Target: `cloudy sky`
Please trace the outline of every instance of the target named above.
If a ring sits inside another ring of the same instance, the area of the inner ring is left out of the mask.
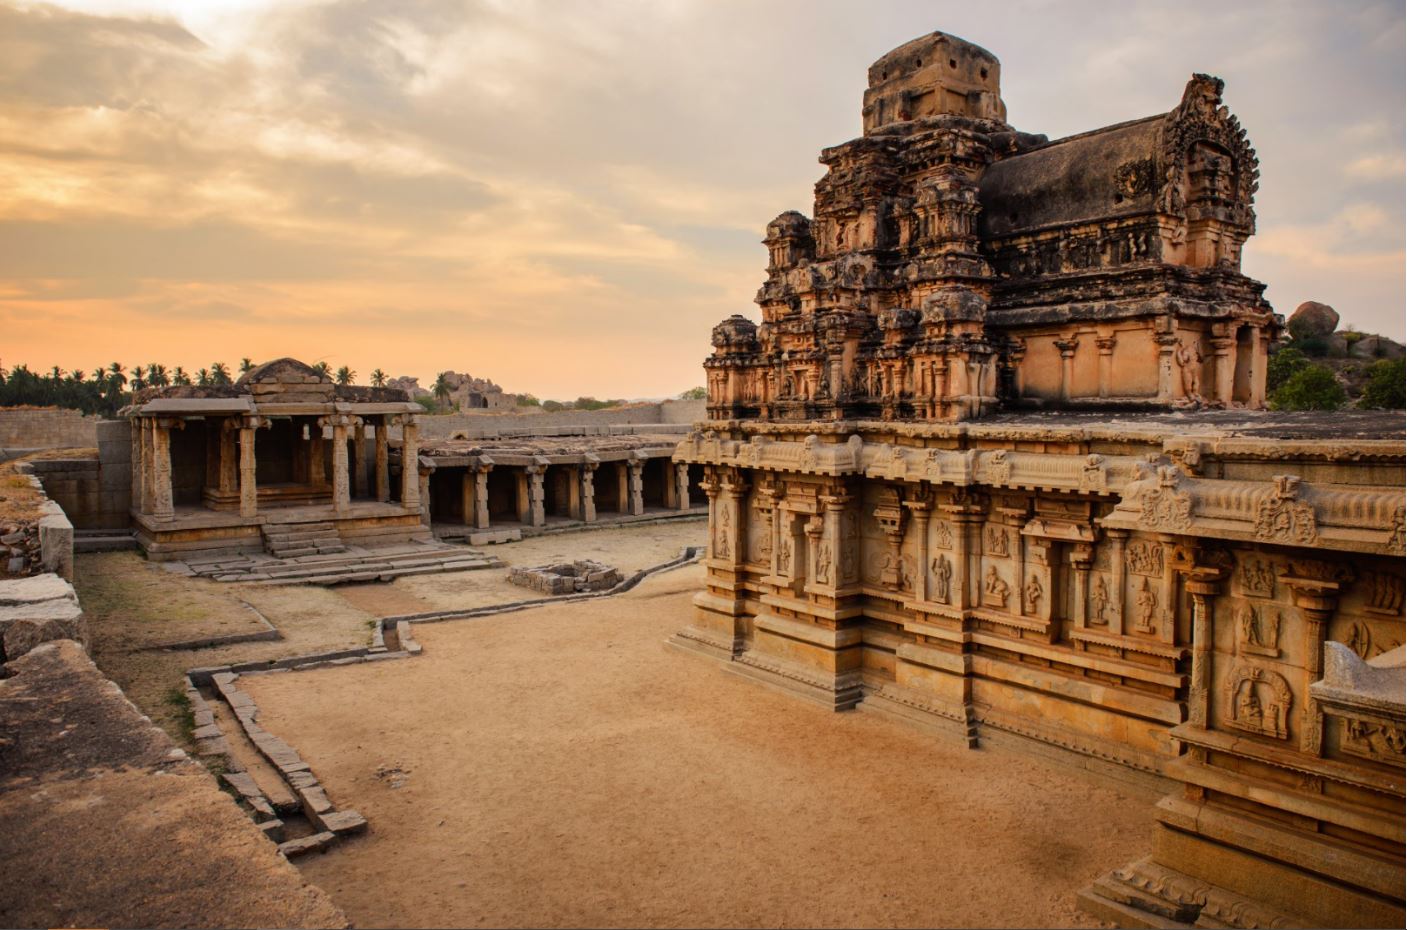
[[[1260,156],[1259,230],[1243,260],[1281,313],[1310,298],[1330,303],[1360,329],[1404,337],[1404,22],[1401,2],[940,2],[395,0],[272,3],[253,0],[75,0],[56,5],[0,1],[0,364],[68,368],[156,361],[188,368],[282,355],[428,379],[450,367],[546,397],[671,395],[701,382],[710,326],[732,312],[750,313],[767,257],[758,242],[767,221],[786,208],[810,213],[819,149],[857,136],[867,64],[917,34],[940,28],[985,46],[1000,58],[1010,122],[1051,138],[1172,109],[1192,71],[1216,73]]]

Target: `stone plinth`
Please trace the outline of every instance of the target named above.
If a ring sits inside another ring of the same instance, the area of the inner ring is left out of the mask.
[[[510,570],[508,578],[513,583],[545,594],[556,595],[608,590],[621,582],[622,576],[618,569],[590,560],[579,560],[572,562],[525,568],[514,568]]]

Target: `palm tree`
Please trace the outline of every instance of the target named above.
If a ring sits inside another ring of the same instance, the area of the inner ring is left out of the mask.
[[[356,372],[349,368],[349,366],[344,365],[337,370],[335,378],[338,385],[346,386],[354,384]]]
[[[132,368],[133,373],[130,382],[130,388],[134,393],[141,390],[148,385],[144,377],[145,366],[141,365],[137,365]]]
[[[432,386],[432,392],[439,402],[442,409],[446,404],[452,392],[447,376],[448,372],[441,372]]]
[[[172,384],[182,386],[187,386],[191,384],[191,378],[180,365],[174,369],[172,376]]]
[[[167,372],[166,366],[154,363],[148,366],[148,375],[147,380],[149,385],[154,386],[166,386],[170,384],[170,379]]]
[[[328,378],[331,370],[329,364],[325,361],[321,361],[314,364],[312,368],[324,378]]]
[[[386,382],[386,375],[382,369],[376,367],[370,375],[372,385],[379,388],[384,387]]]
[[[108,370],[102,367],[94,368],[93,375],[93,379],[101,384],[106,381],[108,376]]]
[[[115,361],[108,366],[107,373],[107,380],[119,390],[126,385],[127,379],[124,366],[120,363]]]
[[[77,383],[82,383],[86,377],[86,373],[80,368],[74,368],[70,374],[70,378]]]
[[[210,380],[213,385],[222,386],[228,385],[232,383],[228,368],[224,362],[217,362],[211,364],[210,375]]]
[[[210,374],[208,370],[204,368],[198,370],[196,377],[196,383],[200,386],[210,386]]]
[[[252,370],[255,366],[250,357],[243,357],[240,362],[239,369],[241,375],[245,374]]]
[[[49,377],[55,382],[61,381],[66,373],[60,366],[54,365],[49,372]]]

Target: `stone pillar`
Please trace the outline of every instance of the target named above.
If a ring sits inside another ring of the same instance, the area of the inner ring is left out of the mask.
[[[677,502],[677,508],[682,511],[690,509],[690,496],[689,489],[688,466],[685,462],[674,465]]]
[[[256,431],[259,426],[268,424],[257,417],[247,416],[240,419],[239,457],[240,515],[245,518],[256,517],[257,511],[256,446]]]
[[[474,493],[474,526],[479,529],[488,529],[490,525],[490,518],[488,488],[487,482],[489,473],[493,467],[493,463],[485,458],[481,458],[477,466],[473,467]]]
[[[1094,556],[1094,545],[1086,543],[1076,543],[1069,548],[1067,556],[1074,582],[1074,591],[1072,600],[1074,607],[1074,615],[1070,618],[1077,628],[1088,628],[1089,576]]]
[[[463,526],[475,526],[476,503],[475,492],[475,470],[471,467],[465,469],[461,481],[461,518]]]
[[[668,509],[679,509],[677,480],[675,482],[669,462],[663,458],[660,462],[663,469],[663,487],[664,506]]]
[[[562,466],[567,468],[567,478],[568,511],[570,516],[576,520],[584,520],[582,486],[581,488],[580,469],[576,466]]]
[[[596,521],[597,514],[594,496],[594,477],[595,471],[599,464],[599,460],[594,455],[588,454],[580,469],[581,494],[582,506],[582,518],[584,522],[591,523]]]
[[[531,524],[536,527],[545,526],[545,509],[544,500],[545,494],[544,477],[547,466],[545,461],[529,466],[525,469],[528,481],[528,491],[529,513]]]
[[[131,487],[131,507],[139,512],[144,512],[143,494],[145,461],[143,457],[143,418],[133,416],[129,420],[130,439]]]
[[[369,496],[368,463],[366,452],[366,435],[365,424],[362,418],[355,418],[355,424],[353,432],[353,469],[352,473],[353,481],[352,493],[354,497],[364,498]]]
[[[921,602],[927,600],[928,562],[928,540],[929,500],[920,499],[906,502],[905,506],[909,508],[916,542],[915,569],[913,580],[914,589],[912,593],[913,599]]]
[[[1180,389],[1174,355],[1180,340],[1176,332],[1157,332],[1153,337],[1159,348],[1158,377],[1158,392],[1157,401],[1161,404],[1170,404],[1178,399]]]
[[[627,463],[628,477],[629,503],[629,512],[634,515],[640,515],[644,514],[643,491],[643,470],[644,462],[639,460],[633,460]]]
[[[320,487],[327,483],[325,460],[325,443],[321,418],[315,418],[309,427],[310,433],[308,449],[308,484]]]
[[[1237,327],[1223,324],[1216,326],[1214,330],[1226,330],[1227,334],[1216,333],[1210,341],[1212,347],[1214,360],[1212,401],[1227,405],[1231,404],[1234,393],[1236,335]]]
[[[529,485],[529,477],[526,470],[515,471],[516,487],[516,511],[518,522],[525,525],[530,524],[531,512]]]
[[[142,475],[141,512],[149,515],[153,512],[155,499],[154,462],[154,444],[155,420],[151,417],[145,417],[141,419],[143,451],[142,456]]]
[[[153,439],[153,466],[152,470],[153,492],[152,515],[160,520],[169,520],[174,518],[174,509],[172,479],[172,465],[170,453],[170,434],[172,429],[180,429],[184,427],[184,421],[177,418],[160,418],[154,420]]]
[[[1060,352],[1061,360],[1061,383],[1059,396],[1062,402],[1069,402],[1074,371],[1073,361],[1079,340],[1072,338],[1066,341],[1056,340],[1054,344]]]
[[[618,485],[617,491],[618,511],[622,515],[630,513],[630,485],[627,464],[619,461],[616,465],[616,474]]]
[[[432,519],[431,510],[432,499],[430,491],[430,477],[434,466],[428,467],[420,465],[417,455],[416,475],[417,479],[417,496],[421,522],[430,527]]]
[[[219,463],[218,486],[222,496],[234,495],[239,481],[239,464],[237,448],[237,441],[241,420],[236,417],[227,418],[221,423],[219,442]]]
[[[403,418],[402,430],[403,434],[401,453],[401,470],[402,484],[401,495],[403,509],[415,511],[420,510],[420,488],[418,460],[417,421],[413,415],[408,415]]]
[[[746,474],[737,469],[730,469],[723,474],[718,501],[719,522],[716,528],[718,533],[714,546],[716,559],[726,563],[731,570],[739,570],[745,560],[744,544],[745,532],[742,501],[748,487]]]
[[[1213,647],[1211,611],[1217,588],[1216,583],[1190,579],[1187,588],[1193,599],[1192,648],[1192,662],[1188,708],[1189,723],[1195,726],[1206,727],[1208,719],[1208,701],[1211,685],[1211,663]]]
[[[1112,356],[1117,339],[1112,334],[1096,338],[1096,343],[1099,353],[1099,398],[1105,398],[1110,395],[1112,375]]]
[[[317,435],[321,438],[324,426],[331,426],[333,433],[332,445],[333,459],[333,508],[338,511],[346,511],[350,509],[351,498],[347,448],[347,429],[357,418],[339,415],[317,419]]]
[[[375,480],[375,496],[377,501],[385,503],[390,501],[389,460],[389,452],[388,437],[389,425],[387,416],[381,415],[374,426],[375,453],[374,458]]]
[[[705,478],[701,485],[707,498],[709,530],[705,554],[705,558],[710,561],[715,558],[716,546],[716,529],[719,517],[719,492],[721,483],[717,474],[718,468],[710,466],[706,468]]]
[[[1113,600],[1112,606],[1114,619],[1110,626],[1110,633],[1123,636],[1125,625],[1124,602],[1126,598],[1125,587],[1125,566],[1124,551],[1128,530],[1108,530],[1110,549],[1110,564],[1112,576],[1112,589],[1110,593]]]

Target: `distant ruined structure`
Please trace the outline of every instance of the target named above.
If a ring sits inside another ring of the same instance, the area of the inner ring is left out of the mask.
[[[678,446],[674,461],[702,465],[710,518],[707,579],[692,620],[671,642],[724,660],[727,668],[841,709],[859,705],[942,727],[973,745],[1008,733],[1061,748],[1173,789],[1158,807],[1153,854],[1101,879],[1081,900],[1121,926],[1383,926],[1403,923],[1404,450],[1399,416],[1263,414],[1267,349],[1284,325],[1239,267],[1241,248],[1254,230],[1255,155],[1212,76],[1195,75],[1172,111],[1051,142],[1007,125],[995,56],[948,34],[932,33],[890,52],[870,67],[861,138],[823,151],[813,219],[786,212],[767,226],[768,278],[758,295],[762,325],[737,315],[716,326],[707,371],[709,420]]]

